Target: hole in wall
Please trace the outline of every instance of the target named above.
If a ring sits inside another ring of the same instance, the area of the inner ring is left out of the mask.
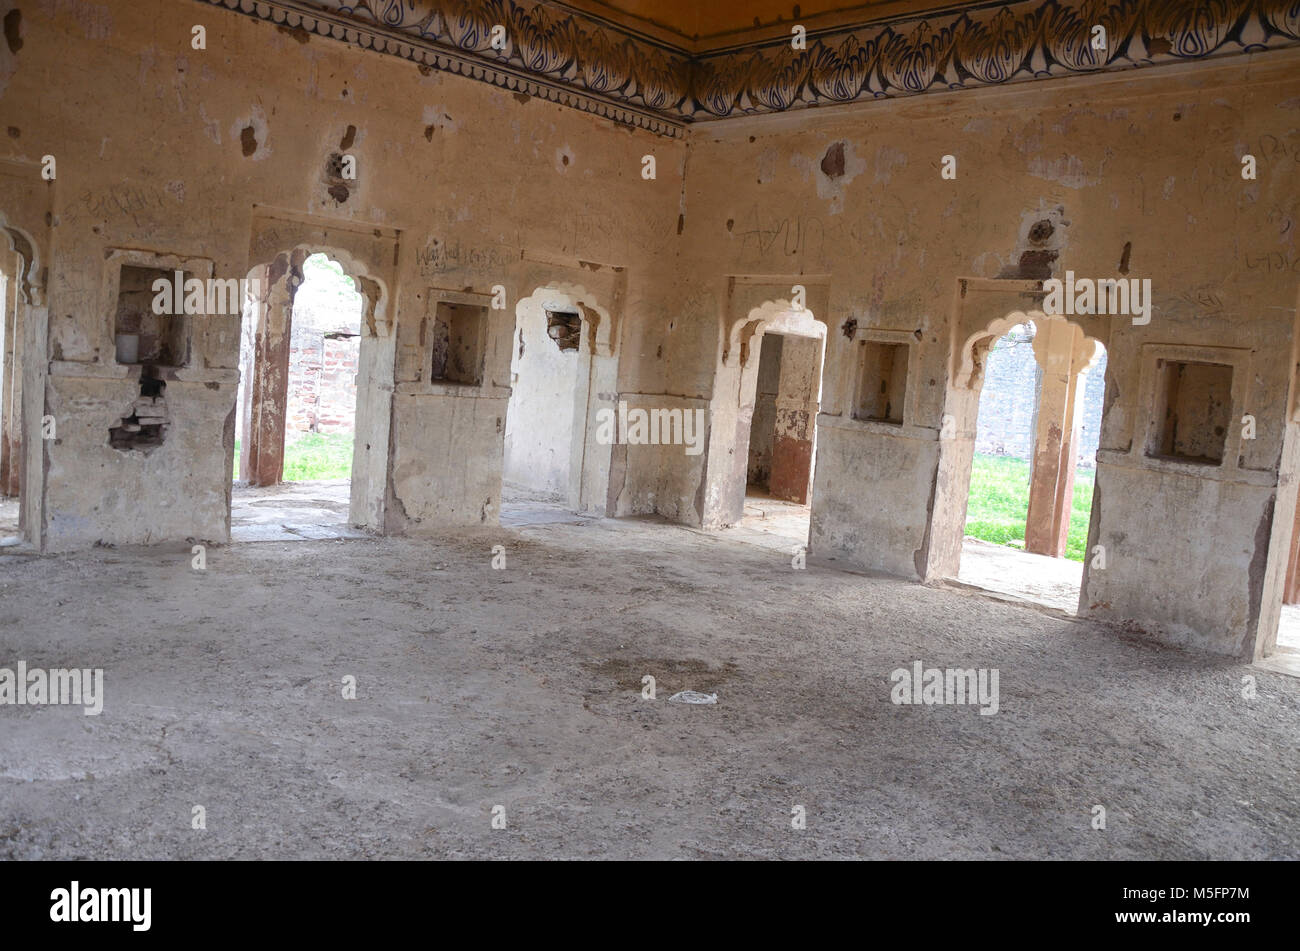
[[[834,142],[826,151],[820,165],[821,171],[829,178],[834,179],[843,176],[845,172],[845,142]]]
[[[140,384],[140,394],[133,403],[129,414],[121,418],[119,425],[109,429],[109,443],[111,448],[120,451],[148,451],[163,444],[169,422],[169,416],[164,396],[165,382],[157,377],[154,367],[147,366],[142,369]]]
[[[554,311],[547,308],[547,334],[556,344],[561,351],[578,350],[581,334],[581,317],[577,312],[565,311]]]
[[[344,177],[344,154],[335,151],[329,155],[326,161],[324,176],[328,194],[337,202],[341,204],[350,199],[351,185],[355,183]]]
[[[1055,229],[1051,221],[1047,219],[1040,219],[1031,228],[1028,234],[1028,238],[1032,242],[1040,244],[1048,240],[1054,234]]]

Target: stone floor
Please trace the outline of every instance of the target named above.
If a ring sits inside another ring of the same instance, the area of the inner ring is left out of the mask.
[[[0,858],[198,858],[481,857],[1296,858],[1300,853],[1300,681],[1228,660],[1155,647],[1105,626],[981,595],[817,567],[794,571],[779,532],[764,546],[737,534],[707,535],[650,520],[568,518],[425,538],[287,539],[209,549],[205,571],[192,570],[189,547],[105,550],[13,561],[0,567],[0,665],[103,668],[106,698],[99,717],[68,706],[0,706]],[[998,670],[999,713],[958,705],[907,706],[891,703],[891,671],[923,665]],[[718,695],[716,706],[685,706],[666,699],[685,688]],[[1091,829],[1093,806],[1106,806],[1107,829]],[[190,828],[194,805],[206,809],[206,831]],[[1255,699],[1240,696],[1247,672],[1259,682]],[[656,677],[657,700],[641,698],[645,676]],[[793,807],[806,808],[807,829],[791,828]],[[344,677],[356,677],[357,699],[342,699]],[[491,567],[496,544],[508,552],[504,570]],[[492,829],[493,807],[503,807],[507,828]],[[545,513],[545,499],[517,503]]]
[[[1044,607],[1073,616],[1077,614],[1083,564],[1062,558],[1052,558],[968,537],[964,539],[958,582],[994,595]],[[744,517],[738,525],[723,531],[724,535],[737,540],[791,552],[807,543],[810,514],[809,506],[771,498],[753,486],[745,502]],[[1300,605],[1283,605],[1276,653],[1258,663],[1262,666],[1295,676],[1300,676]]]
[[[231,519],[231,542],[321,540],[365,537],[365,533],[348,525],[350,481],[346,480],[290,482],[268,487],[252,487],[236,481],[232,490]]]

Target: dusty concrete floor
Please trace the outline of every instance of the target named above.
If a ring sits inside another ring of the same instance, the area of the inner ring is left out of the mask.
[[[1076,614],[1083,567],[1080,563],[1031,554],[1007,546],[992,544],[968,537],[964,541],[958,581],[978,588],[1042,605],[1071,614]],[[811,506],[771,498],[752,485],[747,492],[743,520],[722,533],[726,537],[788,552],[807,543]]]
[[[1045,607],[1073,616],[1077,614],[1079,593],[1082,582],[1082,563],[1034,554],[967,536],[964,540],[958,582],[992,594]],[[788,552],[807,543],[810,514],[809,506],[771,498],[751,486],[745,502],[745,516],[739,524],[722,532],[725,537]],[[1300,677],[1300,605],[1283,605],[1275,654],[1261,662],[1262,666]]]
[[[1296,858],[1300,853],[1300,681],[1231,662],[1150,647],[1110,629],[979,596],[811,566],[793,571],[786,553],[651,522],[580,519],[434,538],[249,543],[209,551],[206,571],[191,570],[189,550],[99,550],[67,557],[9,557],[0,568],[0,665],[104,667],[106,707],[98,718],[71,707],[0,706],[0,857],[883,857]],[[888,673],[918,659],[927,665],[998,668],[1001,712],[986,717],[970,706],[894,706]],[[683,707],[665,698],[684,688],[718,693],[717,706]],[[640,699],[643,675],[658,678],[658,701]],[[1107,806],[1108,829],[1090,829],[1092,805]],[[190,830],[193,805],[207,808],[207,831]],[[506,570],[490,568],[492,545],[508,547]],[[341,699],[343,676],[357,677],[358,700]],[[1241,677],[1257,677],[1258,698],[1241,699]],[[806,806],[807,830],[791,829],[792,806]],[[492,806],[505,806],[507,829],[491,829]]]
[[[284,483],[274,486],[255,488],[236,481],[232,491],[232,542],[322,540],[366,537],[364,532],[351,528],[348,517],[350,484],[348,480],[323,480]],[[509,527],[548,522],[581,522],[583,518],[573,513],[560,497],[530,491],[519,486],[504,486],[500,522]]]

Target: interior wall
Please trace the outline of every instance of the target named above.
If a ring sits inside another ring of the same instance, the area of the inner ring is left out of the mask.
[[[961,538],[955,496],[965,496],[972,433],[945,431],[944,420],[976,419],[962,408],[971,393],[954,388],[959,321],[976,318],[961,296],[970,281],[1006,282],[1012,304],[980,321],[1042,304],[1041,280],[1053,276],[1150,279],[1154,304],[1149,324],[1107,315],[1086,332],[1107,345],[1110,366],[1095,495],[1094,542],[1107,548],[1109,568],[1087,572],[1083,612],[1131,624],[1154,638],[1240,655],[1253,651],[1278,476],[1300,255],[1295,247],[1294,153],[1300,152],[1300,88],[1292,52],[1234,64],[1208,64],[1133,78],[1090,78],[874,103],[868,111],[826,111],[693,127],[683,253],[690,290],[709,294],[715,275],[780,275],[828,284],[826,369],[813,500],[811,555],[926,580],[953,572]],[[1150,458],[1139,448],[1142,369],[1155,347],[1181,344],[1245,352],[1232,413],[1256,417],[1255,438],[1231,447],[1235,457],[1212,470]],[[853,343],[866,330],[913,341],[906,414],[899,425],[853,418]],[[1241,178],[1245,153],[1257,160],[1258,178]],[[956,178],[941,177],[945,155],[955,158]],[[719,387],[735,386],[727,372],[718,371]],[[684,340],[671,359],[686,360]]]
[[[59,158],[51,205],[58,254],[50,263],[52,383],[35,386],[41,410],[60,417],[60,442],[48,447],[49,471],[35,482],[45,505],[45,549],[186,539],[226,541],[240,315],[208,316],[195,324],[192,361],[166,383],[172,423],[165,444],[148,456],[108,447],[107,431],[137,396],[137,385],[114,359],[110,314],[105,312],[105,253],[124,247],[208,261],[214,277],[239,278],[294,243],[260,229],[263,220],[300,218],[318,229],[380,230],[400,236],[390,246],[392,338],[367,371],[373,383],[357,410],[382,415],[367,452],[385,457],[369,469],[382,484],[367,489],[368,521],[394,532],[493,518],[499,490],[504,393],[403,392],[395,374],[406,350],[418,355],[425,298],[446,291],[490,295],[504,287],[508,310],[493,311],[487,379],[505,387],[514,304],[527,293],[528,255],[547,254],[586,279],[621,274],[618,320],[634,325],[657,312],[649,288],[671,277],[685,145],[562,107],[223,10],[162,0],[104,0],[101,17],[70,5],[33,5],[22,10],[22,48],[9,56],[0,107],[21,132],[4,138],[0,153],[38,171],[44,153]],[[663,374],[636,361],[626,380],[602,380],[601,392],[664,392]],[[653,486],[620,486],[620,506],[654,509]],[[338,155],[355,157],[356,179],[340,180]],[[189,47],[195,21],[207,27],[207,50]],[[657,156],[657,179],[640,177],[645,154]],[[659,346],[638,329],[632,336],[640,350]],[[59,96],[47,95],[51,69],[59,71]]]

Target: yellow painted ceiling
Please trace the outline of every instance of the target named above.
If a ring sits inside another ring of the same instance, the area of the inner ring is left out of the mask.
[[[842,0],[808,0],[798,3],[786,0],[626,0],[561,0],[562,5],[599,16],[666,39],[676,38],[702,48],[741,43],[787,31],[796,23],[813,29],[908,16],[968,5],[960,2],[928,0],[871,0],[854,2]]]

